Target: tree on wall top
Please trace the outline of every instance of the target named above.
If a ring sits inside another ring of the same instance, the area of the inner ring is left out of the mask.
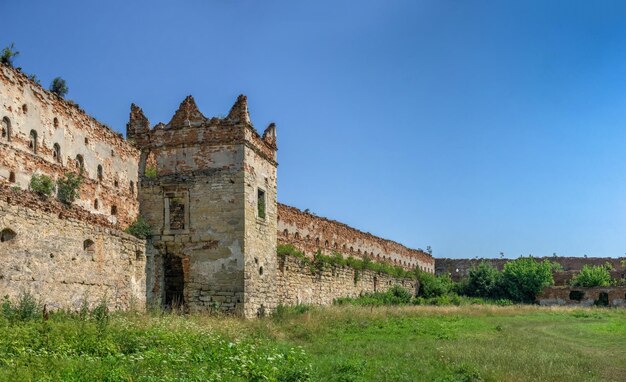
[[[14,58],[19,55],[20,52],[15,49],[14,44],[15,43],[10,43],[12,44],[4,48],[3,49],[0,54],[0,63],[7,65],[12,67]]]
[[[57,95],[62,98],[64,98],[66,94],[67,94],[69,90],[66,84],[65,80],[60,77],[55,77],[57,78],[54,78],[50,86],[49,90]]]

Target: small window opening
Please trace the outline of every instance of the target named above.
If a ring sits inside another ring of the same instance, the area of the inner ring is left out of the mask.
[[[15,183],[16,181],[16,179],[15,172],[11,171],[9,175],[9,182],[11,183]]]
[[[31,130],[30,133],[29,143],[29,147],[35,155],[37,152],[37,133],[35,130]]]
[[[59,144],[57,143],[55,143],[53,147],[53,157],[56,163],[61,163],[61,149]]]
[[[320,245],[320,239],[318,238],[316,238],[315,243],[315,244],[318,248]]]
[[[259,268],[259,275],[263,275],[263,266],[262,266],[260,267]]]
[[[88,253],[94,253],[95,251],[95,244],[92,240],[88,239],[83,242],[83,250]]]
[[[609,306],[609,297],[607,292],[600,292],[598,298],[595,302],[595,305],[600,306]]]
[[[113,150],[111,150],[111,157],[115,157],[115,151]]]
[[[115,187],[119,187],[119,182],[116,178],[114,181],[114,185]]]
[[[135,193],[135,186],[133,181],[130,181],[130,191],[131,195],[134,195]]]
[[[186,229],[185,220],[186,213],[185,210],[185,203],[183,197],[169,196],[169,230],[182,230]]]
[[[288,238],[288,231],[286,228],[283,232],[284,237]]]
[[[294,237],[296,240],[300,239],[300,236],[298,232],[297,231],[294,235]]]
[[[97,177],[99,181],[102,181],[103,179],[103,170],[102,165],[98,165],[97,170]]]
[[[28,111],[28,106],[25,104],[22,105],[22,110],[25,115]]]
[[[59,124],[59,121],[57,117],[56,116],[53,120],[53,124],[54,128],[58,128]]]
[[[580,301],[584,298],[585,294],[585,292],[581,291],[570,291],[569,295],[569,299],[572,300],[576,301]]]
[[[143,257],[143,252],[139,250],[138,249],[135,253],[135,259],[138,261],[142,261],[144,256]]]
[[[85,145],[88,145],[89,144],[89,140],[88,137],[85,137],[84,140]]]
[[[94,202],[94,209],[98,210],[99,208],[99,203],[98,199],[95,199]]]
[[[11,125],[10,121],[8,117],[4,117],[2,120],[1,127],[1,135],[3,139],[7,139],[9,142],[11,139]]]
[[[325,240],[325,244],[324,242],[325,248],[329,248],[329,241],[327,240]]]
[[[76,156],[76,166],[81,172],[84,171],[84,160],[83,156],[79,154],[79,155]]]
[[[0,242],[4,243],[14,239],[16,237],[16,233],[12,230],[8,228],[4,228],[0,233]]]
[[[257,189],[257,205],[258,217],[262,219],[265,219],[266,215],[266,208],[265,191],[261,189]]]
[[[111,205],[111,215],[116,216],[118,212],[117,210],[117,206],[113,205],[112,207]]]

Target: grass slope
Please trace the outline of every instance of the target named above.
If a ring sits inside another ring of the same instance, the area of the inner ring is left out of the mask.
[[[233,318],[152,314],[113,314],[107,322],[54,313],[47,322],[39,320],[9,322],[0,318],[0,380],[125,381],[429,381],[626,381],[626,310],[543,308],[534,306],[382,307],[335,306],[326,308],[296,309],[273,318],[247,321]]]

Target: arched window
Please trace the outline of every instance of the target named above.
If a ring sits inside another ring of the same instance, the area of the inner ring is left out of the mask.
[[[338,245],[335,241],[333,245],[334,249],[338,249]]]
[[[9,182],[11,183],[15,183],[16,181],[15,172],[11,171],[9,175]]]
[[[92,240],[88,239],[83,242],[83,250],[88,253],[94,253],[95,251],[95,244]]]
[[[28,111],[28,106],[25,104],[22,105],[22,110],[25,115]]]
[[[130,191],[131,195],[134,195],[135,193],[135,186],[133,181],[130,181]]]
[[[59,144],[57,143],[56,142],[53,146],[53,157],[56,163],[61,163],[61,149]]]
[[[353,247],[350,247],[350,251],[351,253],[354,252]]]
[[[320,239],[318,238],[316,238],[315,243],[318,248],[320,245]]]
[[[84,170],[84,159],[82,155],[78,154],[76,157],[76,166],[82,173]]]
[[[329,241],[327,240],[325,240],[325,244],[324,242],[325,248],[329,248]]]
[[[298,232],[297,231],[294,235],[294,237],[297,241],[300,237],[300,236]]]
[[[0,233],[0,242],[4,243],[14,239],[16,235],[16,233],[12,230],[8,228],[4,228]]]
[[[98,210],[99,208],[99,203],[98,199],[95,199],[94,202],[94,209]]]
[[[114,181],[114,185],[115,187],[119,187],[119,182],[116,178]]]
[[[8,117],[4,117],[2,120],[1,125],[1,137],[6,140],[11,141],[11,123]]]
[[[286,229],[284,229],[283,234],[285,238],[288,238],[288,230]]]
[[[97,177],[99,181],[102,181],[103,179],[103,170],[102,165],[98,165],[97,170]]]
[[[29,147],[35,155],[37,152],[37,133],[35,130],[31,130],[30,133],[29,143]]]
[[[116,216],[118,211],[117,210],[117,206],[113,205],[112,207],[111,205],[111,215]]]
[[[59,121],[57,117],[54,117],[53,122],[53,124],[54,128],[58,128],[59,126]]]

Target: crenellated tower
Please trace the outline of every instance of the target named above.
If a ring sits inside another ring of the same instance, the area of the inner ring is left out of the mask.
[[[150,129],[150,123],[140,108],[132,104],[126,137],[141,151],[139,197],[141,214],[152,227],[153,233],[148,252],[148,275],[147,286],[149,301],[167,306],[182,305],[192,311],[207,311],[217,309],[250,317],[261,315],[275,307],[277,260],[276,129],[273,123],[260,136],[252,125],[245,96],[240,95],[226,118],[207,118],[199,110],[192,96],[186,97],[168,124],[159,123]]]

